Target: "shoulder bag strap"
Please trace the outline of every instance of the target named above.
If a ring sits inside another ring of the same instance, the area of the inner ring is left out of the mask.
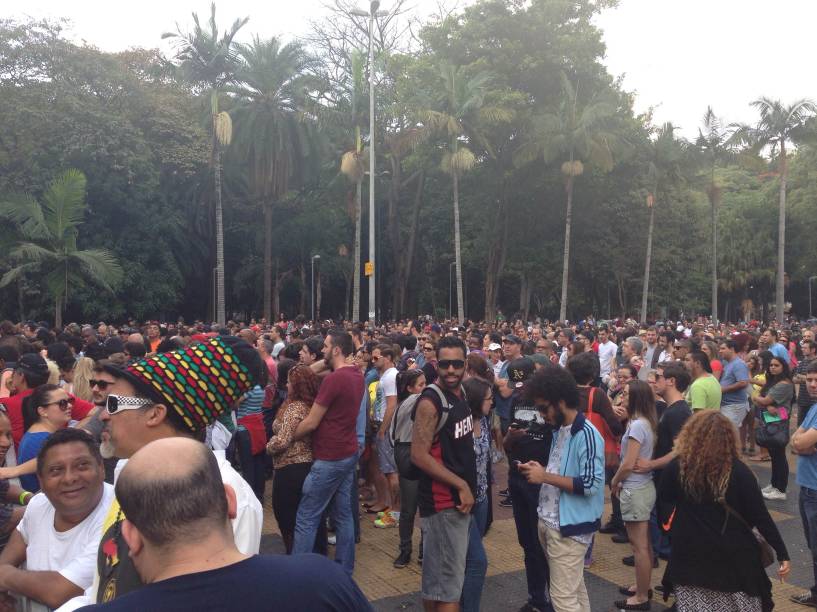
[[[593,410],[594,396],[596,388],[591,386],[589,390],[588,408],[586,414],[587,418],[594,414]]]

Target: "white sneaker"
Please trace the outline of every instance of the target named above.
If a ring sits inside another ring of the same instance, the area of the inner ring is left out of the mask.
[[[771,484],[761,489],[761,492],[764,493],[770,492],[773,488],[773,487]]]
[[[769,491],[765,492],[762,494],[765,499],[772,500],[786,500],[787,498],[786,493],[780,491],[774,488]]]
[[[337,538],[335,534],[333,534],[328,536],[327,541],[329,545],[331,545],[335,546],[337,541]]]

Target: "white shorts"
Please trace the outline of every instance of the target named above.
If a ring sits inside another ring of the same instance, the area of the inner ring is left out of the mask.
[[[749,404],[747,402],[742,404],[726,404],[721,406],[720,409],[721,414],[725,416],[739,429],[749,411]]]

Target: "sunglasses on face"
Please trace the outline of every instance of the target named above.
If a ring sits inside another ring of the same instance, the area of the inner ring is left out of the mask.
[[[427,351],[434,351],[434,347],[430,346],[427,346],[422,348],[424,349],[422,350]]]
[[[153,401],[143,398],[116,395],[114,394],[107,395],[106,404],[106,411],[111,415],[124,410],[138,409],[153,405]]]
[[[455,369],[460,369],[464,368],[465,364],[464,360],[458,359],[453,360],[442,360],[438,361],[438,368],[442,370],[446,370],[452,367]]]
[[[105,391],[112,383],[108,381],[102,380],[90,379],[89,382],[90,387],[92,388],[96,386],[102,391]]]
[[[46,406],[54,405],[58,405],[59,409],[63,411],[68,410],[73,403],[75,401],[71,398],[65,398],[59,400],[55,402],[51,402]]]

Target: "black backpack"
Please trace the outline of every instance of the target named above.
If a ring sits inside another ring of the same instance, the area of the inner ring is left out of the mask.
[[[394,453],[395,463],[399,476],[407,480],[418,480],[423,472],[413,464],[411,460],[411,442],[394,442]],[[441,388],[435,384],[431,384],[425,388],[435,390],[440,400],[442,411],[439,421],[435,430],[435,437],[444,426],[447,420],[449,412],[452,407]],[[394,429],[396,428],[397,414],[395,414],[392,420],[392,439],[394,439]],[[412,421],[414,418],[413,413],[421,396],[419,394],[414,404],[409,407],[412,411]]]

